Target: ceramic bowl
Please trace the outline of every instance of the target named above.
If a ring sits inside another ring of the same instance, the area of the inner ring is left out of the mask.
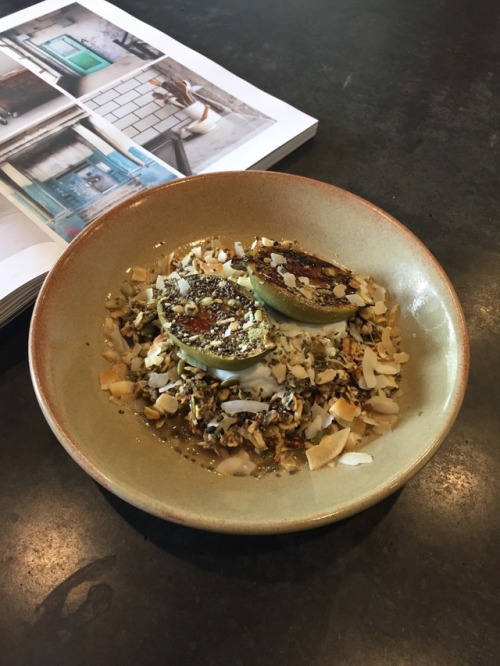
[[[350,193],[324,183],[281,173],[248,171],[211,174],[178,180],[131,198],[96,220],[73,241],[47,277],[37,301],[32,321],[29,348],[31,374],[39,404],[56,437],[79,465],[104,487],[144,511],[181,524],[219,532],[256,534],[303,530],[342,519],[375,504],[402,486],[430,459],[445,438],[459,411],[465,390],[468,368],[468,344],[463,315],[456,295],[442,268],[419,240],[399,222],[375,206]],[[335,466],[312,472],[305,468],[296,474],[261,478],[221,476],[183,458],[173,450],[174,439],[166,443],[159,440],[140,418],[120,413],[99,388],[98,374],[108,366],[102,357],[105,296],[122,283],[125,270],[133,264],[147,264],[181,244],[213,235],[250,242],[255,235],[296,239],[307,249],[358,272],[368,273],[387,288],[392,300],[399,303],[404,348],[412,356],[405,368],[400,402],[401,418],[393,432],[379,437],[365,448],[375,458],[372,464],[357,467]]]

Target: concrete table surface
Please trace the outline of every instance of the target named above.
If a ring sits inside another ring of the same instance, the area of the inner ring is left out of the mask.
[[[115,0],[115,4],[167,33],[259,87],[319,119],[318,135],[273,168],[341,186],[375,203],[399,219],[425,243],[451,278],[467,316],[471,347],[470,382],[461,413],[448,437],[432,460],[393,497],[343,522],[304,533],[261,537],[231,536],[200,532],[149,516],[104,491],[77,466],[54,438],[38,407],[30,380],[26,350],[30,309],[0,330],[0,660],[1,666],[257,665],[494,665],[500,663],[499,606],[500,504],[499,500],[500,426],[498,395],[500,286],[499,221],[500,197],[500,10],[496,0],[315,0],[307,3],[296,0],[183,0]],[[25,7],[28,1],[0,1],[0,15]]]

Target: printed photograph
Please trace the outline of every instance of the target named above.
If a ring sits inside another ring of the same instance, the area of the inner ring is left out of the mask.
[[[99,118],[93,118],[79,107],[73,107],[31,128],[23,137],[22,144],[15,139],[0,144],[0,191],[12,204],[20,209],[29,217],[45,224],[65,240],[69,242],[94,219],[121,201],[144,190],[177,178],[177,174],[164,166],[126,137]]]
[[[147,65],[133,75],[85,99],[86,105],[144,148],[185,175],[200,173],[212,164],[242,145],[273,124],[274,120],[264,115],[171,58],[165,58],[151,65]]]
[[[0,142],[25,131],[29,126],[38,122],[45,117],[49,116],[72,104],[71,100],[31,71],[6,55],[0,49]]]
[[[112,81],[125,76],[142,66],[144,62],[156,60],[164,54],[128,32],[78,4],[74,3],[39,17],[5,32],[0,35],[0,46],[8,47],[21,59],[29,59],[37,73],[48,82],[57,85],[75,97],[79,97],[106,86]]]

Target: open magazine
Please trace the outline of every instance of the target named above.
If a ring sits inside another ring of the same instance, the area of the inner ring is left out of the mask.
[[[316,133],[317,120],[247,83],[205,57],[103,0],[47,0],[0,19],[0,327],[33,301],[46,274],[71,240],[88,224],[117,203],[145,189],[188,175],[218,171],[268,168]]]

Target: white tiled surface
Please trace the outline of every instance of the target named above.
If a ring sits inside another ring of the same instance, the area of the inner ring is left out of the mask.
[[[117,129],[122,130],[126,129],[127,127],[131,126],[140,119],[138,116],[133,113],[130,113],[119,119],[113,118],[113,114],[111,114],[111,121]]]
[[[113,113],[116,118],[121,118],[132,112],[136,111],[139,107],[136,103],[130,102],[122,106],[117,106]],[[97,113],[101,113],[100,109],[96,109]]]
[[[136,99],[139,95],[139,94],[135,88],[115,98],[114,100],[117,104],[121,106],[126,104],[131,101]]]
[[[117,81],[113,87],[103,92],[98,93],[86,101],[87,106],[111,123],[138,144],[143,145],[160,134],[170,129],[179,128],[192,120],[179,107],[169,104],[165,105],[164,100],[155,100],[152,93],[158,91],[163,92],[163,90],[149,82],[152,78],[158,81],[164,80],[164,76],[151,66],[130,78]]]
[[[137,86],[137,82],[134,77],[131,79],[125,80],[124,82],[120,83],[114,87],[117,93],[121,94],[125,93],[134,88]]]
[[[93,99],[93,103],[98,107],[105,104],[110,101],[114,99],[116,96],[116,91],[114,90],[109,90],[105,92],[98,95]]]
[[[141,145],[142,145],[153,139],[160,134],[153,128],[148,128],[147,130],[138,134],[133,135],[134,141]]]
[[[173,115],[166,118],[155,125],[155,129],[159,132],[164,132],[174,127],[179,124],[179,119],[174,115]]]
[[[145,118],[148,116],[154,116],[155,112],[161,109],[161,105],[156,101],[152,101],[148,103],[147,102],[144,106],[140,106],[135,113],[135,114],[141,118]],[[145,97],[146,103],[149,97]]]
[[[147,81],[152,78],[159,78],[157,77],[157,73],[155,70],[151,69],[147,69],[145,70],[134,77],[139,82],[143,83]]]
[[[120,107],[120,105],[116,102],[112,100],[101,106],[99,107],[98,111],[100,115],[104,115],[104,116],[114,111]]]
[[[157,124],[158,120],[152,113],[152,115],[148,115],[135,123],[134,124],[135,128],[141,132]]]
[[[139,94],[146,94],[150,93],[152,88],[153,88],[152,84],[151,84],[147,82],[141,85],[137,88],[136,89]]]

